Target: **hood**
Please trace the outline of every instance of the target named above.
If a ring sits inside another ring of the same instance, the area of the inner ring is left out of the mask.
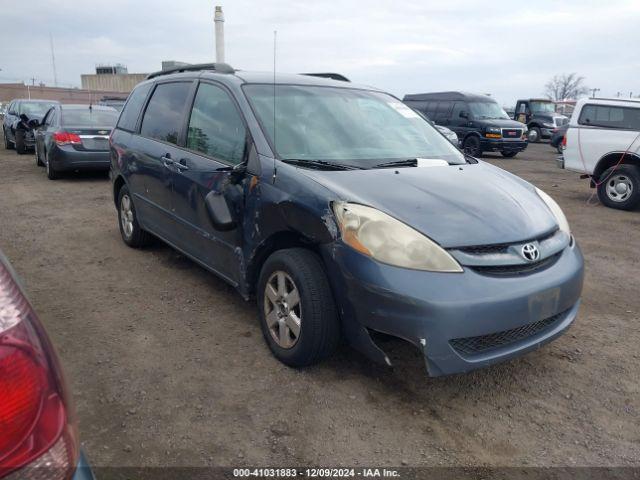
[[[540,237],[556,228],[556,221],[547,206],[536,193],[533,186],[512,174],[483,162],[476,164],[340,171],[300,170],[336,194],[335,200],[343,200],[375,207],[421,232],[445,247],[457,247],[519,242]]]
[[[475,119],[471,121],[475,124],[480,125],[486,127],[511,128],[523,128],[525,125],[522,123],[512,119]]]

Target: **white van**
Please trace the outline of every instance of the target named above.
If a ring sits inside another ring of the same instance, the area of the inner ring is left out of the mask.
[[[640,141],[640,100],[624,99],[583,99],[578,101],[572,115],[564,141],[563,156],[558,158],[559,167],[588,175],[591,180],[591,186],[596,188],[601,202],[608,207],[627,210],[635,209],[640,203]]]

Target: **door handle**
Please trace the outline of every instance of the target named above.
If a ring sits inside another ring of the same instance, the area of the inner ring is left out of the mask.
[[[178,171],[184,171],[189,169],[189,168],[186,163],[186,159],[182,159],[178,162],[174,162],[175,165],[178,169]]]
[[[169,155],[165,155],[161,157],[162,162],[163,160],[163,165],[168,168],[172,165],[176,164],[175,163],[171,158]]]

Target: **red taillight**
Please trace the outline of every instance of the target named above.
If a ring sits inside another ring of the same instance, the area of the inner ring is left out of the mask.
[[[14,474],[25,479],[40,477],[44,472],[47,479],[68,479],[75,468],[79,451],[77,432],[74,415],[56,355],[40,322],[7,268],[0,260],[0,478],[16,470],[21,469]]]
[[[77,134],[61,131],[63,132],[58,132],[54,133],[53,138],[57,145],[82,144],[81,138]]]
[[[566,135],[564,135],[562,140],[561,143],[562,147],[565,148],[566,148],[567,143],[567,139]]]

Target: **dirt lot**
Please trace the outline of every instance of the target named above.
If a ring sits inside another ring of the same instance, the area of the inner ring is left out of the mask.
[[[162,244],[140,251],[127,248],[120,239],[107,176],[74,174],[58,181],[49,181],[32,156],[0,150],[0,246],[22,277],[35,306],[59,350],[76,399],[83,445],[92,463],[97,466],[196,465],[462,465],[640,465],[640,311],[639,278],[640,212],[611,211],[598,204],[585,180],[555,167],[553,150],[543,143],[510,160],[490,156],[489,161],[529,180],[555,197],[564,209],[586,257],[587,273],[581,312],[574,327],[559,340],[524,358],[470,374],[430,379],[416,350],[401,342],[389,344],[395,369],[374,365],[347,347],[321,366],[299,371],[284,367],[271,356],[262,338],[252,303],[246,303],[232,288]]]

